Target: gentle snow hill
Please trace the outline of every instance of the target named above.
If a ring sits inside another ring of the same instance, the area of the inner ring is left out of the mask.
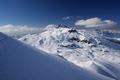
[[[37,34],[29,34],[24,36],[18,39],[21,41],[39,49],[40,50],[42,50],[48,53],[54,54],[59,56],[70,62],[71,62],[78,66],[88,70],[96,73],[96,74],[111,78],[116,80],[120,80],[120,68],[116,67],[116,65],[120,67],[120,32],[118,31],[107,30],[91,29],[73,29],[69,27],[63,26],[63,27],[55,25],[50,25],[46,27],[44,32]]]
[[[94,74],[95,73],[90,73],[90,72],[77,67],[72,64],[67,62],[60,58],[50,55],[39,50],[39,51],[28,46],[27,46],[24,44],[1,33],[0,34],[0,80],[113,80],[109,78],[105,78]]]

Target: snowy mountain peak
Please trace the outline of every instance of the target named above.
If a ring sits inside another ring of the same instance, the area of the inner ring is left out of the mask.
[[[49,25],[44,28],[44,30],[51,30],[57,28],[70,28],[68,26],[61,24],[58,25],[52,24]]]
[[[61,27],[57,28],[52,25],[52,28],[50,29],[47,27],[45,31],[39,34],[28,35],[21,37],[23,38],[18,39],[23,42],[31,45],[39,49],[49,53],[57,55],[65,59],[66,60],[71,62],[83,68],[84,68],[95,71],[101,75],[108,76],[106,77],[115,78],[116,80],[116,73],[113,72],[115,71],[107,68],[107,67],[106,62],[113,64],[120,64],[120,33],[116,31],[117,32],[113,32],[109,30],[90,29],[75,29],[67,27]],[[103,72],[99,72],[99,70],[101,71]],[[119,77],[118,74],[117,77]],[[114,74],[115,76],[113,76]],[[106,65],[103,65],[104,64]]]
[[[81,68],[79,68],[76,66],[56,56],[48,54],[40,50],[39,51],[33,48],[7,36],[1,33],[0,34],[0,80],[42,80],[40,79],[45,80],[80,80],[87,80],[89,77],[89,80],[95,80],[102,79],[104,80],[109,79],[113,80],[111,78],[103,77],[92,72],[90,72]]]

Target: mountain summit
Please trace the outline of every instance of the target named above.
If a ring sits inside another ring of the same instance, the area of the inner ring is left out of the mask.
[[[74,64],[69,63],[62,59],[58,57],[48,54],[44,52],[30,47],[16,40],[1,33],[0,34],[0,80],[88,80],[87,77],[90,80],[96,80],[101,78],[97,75],[92,74],[89,72],[85,70],[81,69],[76,66],[72,65]]]
[[[119,75],[120,71],[120,68],[119,68],[115,66],[120,66],[120,35],[119,31],[106,30],[96,29],[78,29],[67,27],[56,27],[55,25],[51,25],[52,29],[49,28],[45,28],[45,31],[41,33],[37,34],[32,34],[26,35],[19,39],[21,41],[39,49],[49,53],[57,55],[60,57],[61,57],[67,61],[71,62],[78,66],[88,70],[91,71],[92,71],[100,75],[108,77],[116,80],[120,79]],[[115,70],[118,70],[116,73]]]

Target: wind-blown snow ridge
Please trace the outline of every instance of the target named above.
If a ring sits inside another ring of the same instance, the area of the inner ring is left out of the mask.
[[[18,40],[20,40],[37,48],[46,52],[53,54],[55,54],[85,69],[87,69],[91,71],[93,71],[101,75],[112,78],[112,79],[119,80],[120,78],[117,73],[114,72],[116,68],[116,64],[117,66],[119,65],[120,67],[120,34],[119,32],[115,32],[108,30],[89,29],[74,29],[67,27],[59,27],[56,25],[50,25],[49,27],[45,28],[45,31],[39,34],[31,34],[24,36],[23,37]],[[114,68],[112,69],[107,68],[107,67],[108,64],[105,63],[111,63],[108,65],[110,65]],[[120,73],[120,69],[119,67],[118,73]],[[104,64],[106,65],[103,65]]]

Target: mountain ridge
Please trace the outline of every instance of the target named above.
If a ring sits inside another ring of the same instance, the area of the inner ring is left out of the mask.
[[[99,75],[94,75],[94,73],[90,73],[89,71],[81,69],[74,65],[65,61],[66,60],[61,59],[58,57],[51,55],[39,50],[40,51],[36,51],[36,49],[34,49],[28,46],[27,45],[20,42],[15,39],[12,39],[12,38],[5,35],[1,33],[0,34],[0,80],[22,80],[41,80],[39,79],[48,80],[67,80],[65,79],[72,80],[88,80],[89,77],[89,80],[93,80],[102,79]],[[109,79],[111,78],[106,78],[105,76],[105,79]]]
[[[102,66],[106,67],[106,65],[103,65],[104,62],[105,61],[109,63],[110,62],[111,64],[114,63],[119,65],[120,61],[120,46],[118,43],[120,38],[120,34],[117,30],[116,32],[111,30],[92,29],[78,29],[67,27],[56,27],[55,25],[51,25],[49,28],[45,28],[45,31],[41,33],[37,34],[35,34],[31,35],[31,34],[23,36],[23,37],[19,39],[21,41],[46,52],[53,54],[55,54],[69,61],[78,66],[86,69],[90,69],[96,72],[96,70],[92,67],[91,67],[94,63],[95,62],[100,65],[101,65],[99,69],[103,71],[105,71],[105,74],[97,72],[98,74],[102,74],[104,76],[110,77],[110,75],[113,79],[113,75],[114,75],[114,78],[117,79],[116,74],[112,74],[111,73],[115,70],[110,70],[110,73],[109,72],[107,69],[109,75],[104,75],[106,74],[106,69],[105,70]],[[101,60],[99,61],[101,62],[97,62],[97,60]],[[102,60],[104,60],[104,61],[100,61]]]

